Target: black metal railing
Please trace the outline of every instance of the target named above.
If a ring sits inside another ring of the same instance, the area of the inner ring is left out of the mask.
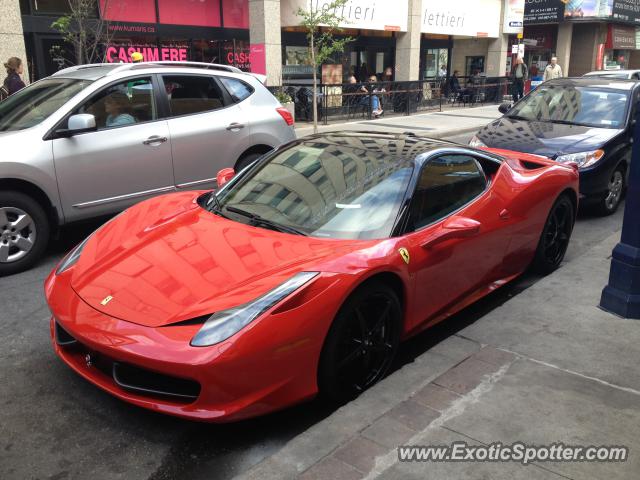
[[[505,96],[511,94],[511,83],[507,77],[458,77],[457,82],[449,77],[405,82],[382,82],[328,85],[319,84],[317,99],[319,121],[326,124],[330,121],[368,119],[372,119],[382,115],[387,116],[409,115],[426,111],[442,111],[443,106],[465,106],[478,104],[502,102]],[[287,83],[281,87],[270,87],[273,92],[279,90],[289,95],[294,102],[296,122],[313,121],[313,86],[307,82]]]

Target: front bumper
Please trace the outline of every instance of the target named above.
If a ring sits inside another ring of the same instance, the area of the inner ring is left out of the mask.
[[[337,279],[332,286],[331,298],[339,300],[327,305],[327,295],[317,295],[289,311],[263,316],[223,343],[210,347],[190,347],[189,342],[201,325],[170,326],[153,328],[142,326],[102,314],[87,304],[71,289],[66,275],[55,276],[52,272],[45,285],[47,300],[53,314],[50,324],[54,350],[63,361],[84,378],[109,393],[132,404],[155,411],[195,420],[215,422],[233,421],[268,413],[310,398],[317,393],[317,367],[324,339],[334,317],[342,295],[333,289],[337,287],[346,294],[346,282]]]

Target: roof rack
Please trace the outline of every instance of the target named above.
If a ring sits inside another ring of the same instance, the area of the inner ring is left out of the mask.
[[[71,66],[57,71],[50,76],[56,76],[73,72],[86,69],[97,68],[108,66],[115,66],[114,64],[106,63],[95,63],[91,64],[86,64]]]
[[[232,73],[244,73],[243,71],[236,67],[228,65],[200,62],[182,61],[153,61],[149,62],[143,62],[132,64],[127,64],[131,69],[135,69],[149,67],[163,66],[180,67],[197,68],[209,70],[215,70],[224,71]]]

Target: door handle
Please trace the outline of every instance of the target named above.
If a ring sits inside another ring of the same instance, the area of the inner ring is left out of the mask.
[[[247,125],[235,122],[227,126],[229,127],[225,128],[230,131],[243,129]]]
[[[143,141],[144,146],[145,145],[151,145],[164,143],[168,141],[167,137],[154,136],[150,136],[147,140]]]

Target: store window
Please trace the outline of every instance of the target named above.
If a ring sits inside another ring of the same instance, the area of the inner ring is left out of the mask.
[[[249,11],[248,0],[222,0],[223,12],[223,23],[225,28],[236,28],[249,29]]]
[[[108,20],[115,21],[151,23],[156,23],[156,17],[155,0],[100,0],[100,5],[103,18]]]
[[[449,50],[445,48],[440,49],[436,48],[437,49],[427,49],[424,66],[424,78],[432,78],[440,76],[440,71],[443,66],[444,71],[446,71],[448,67],[448,62]]]
[[[31,9],[34,14],[62,14],[70,12],[70,6],[68,0],[31,0]]]
[[[471,76],[476,74],[480,74],[485,72],[485,56],[467,56],[465,64],[466,65],[465,70],[465,76]]]

